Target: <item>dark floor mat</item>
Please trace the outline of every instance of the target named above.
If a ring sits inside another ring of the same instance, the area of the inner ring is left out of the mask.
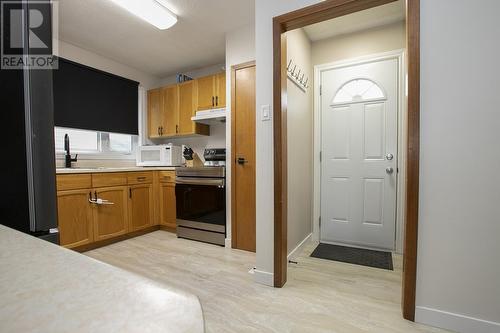
[[[384,269],[389,270],[393,270],[392,252],[387,252],[379,251],[342,246],[320,243],[312,253],[311,257],[319,258],[360,265]]]

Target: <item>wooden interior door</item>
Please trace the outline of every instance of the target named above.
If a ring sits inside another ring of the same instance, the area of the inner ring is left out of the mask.
[[[216,82],[216,78],[213,74],[209,76],[203,77],[197,79],[198,90],[197,93],[198,102],[197,109],[202,110],[211,109],[215,107],[215,92],[216,88],[215,86]]]
[[[177,134],[179,115],[178,105],[179,99],[178,91],[179,91],[178,85],[174,85],[166,87],[162,88],[163,104],[163,135],[166,136],[173,136]]]
[[[233,166],[232,189],[232,248],[256,252],[256,201],[255,148],[255,111],[256,107],[255,96],[255,63],[233,67],[232,74],[232,159]]]
[[[160,183],[159,199],[160,201],[160,224],[172,228],[176,228],[176,206],[175,187],[175,183]]]
[[[138,185],[129,186],[129,205],[128,203],[130,225],[129,232],[131,232],[143,229],[153,225],[153,216],[154,212],[153,199],[153,184],[140,184]]]
[[[150,138],[160,137],[160,128],[162,125],[162,117],[161,102],[162,96],[161,89],[154,89],[148,91],[147,96],[147,100],[148,106],[147,104],[148,114],[148,133]]]
[[[178,134],[183,135],[193,134],[195,131],[194,123],[191,119],[195,114],[197,102],[196,101],[196,92],[195,81],[189,81],[183,83],[179,85],[179,108]]]
[[[224,108],[226,105],[226,73],[224,72],[220,72],[222,73],[217,74],[216,83],[217,88],[216,97],[216,108]]]
[[[127,200],[128,198],[126,186],[119,186],[117,187],[112,187],[93,189],[94,196],[97,193],[97,197],[108,201],[108,204],[99,205],[95,204],[93,208],[94,232],[94,240],[98,241],[110,238],[124,234],[128,231],[128,217]]]
[[[90,189],[80,190],[60,191],[57,193],[58,207],[58,226],[60,233],[60,245],[68,248],[72,248],[93,242],[93,227],[92,223],[93,219],[92,214],[92,207],[88,200],[89,199]]]

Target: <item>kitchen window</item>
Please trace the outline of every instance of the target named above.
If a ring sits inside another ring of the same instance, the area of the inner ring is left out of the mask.
[[[55,145],[56,153],[60,154],[64,154],[64,140],[65,134],[68,134],[70,138],[70,150],[72,154],[92,155],[107,156],[131,155],[134,151],[137,144],[137,136],[124,134],[102,132],[76,129],[59,127],[55,127]]]

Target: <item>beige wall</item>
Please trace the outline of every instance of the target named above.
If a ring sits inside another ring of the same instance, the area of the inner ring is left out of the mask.
[[[338,36],[332,38],[319,41],[313,43],[312,52],[312,61],[313,65],[324,64],[358,57],[373,54],[405,48],[405,22],[399,22],[374,29],[370,29],[355,33]]]
[[[492,0],[471,1],[465,0],[422,0],[421,5],[421,47],[420,184],[416,305],[416,319],[420,322],[443,327],[459,332],[500,332],[500,151],[499,147],[500,97],[498,90],[500,83],[500,45],[498,41],[500,26],[497,16],[500,11],[500,1]]]
[[[304,92],[292,81],[288,78],[287,85],[288,102],[287,117],[287,130],[290,134],[287,141],[288,149],[288,241],[288,255],[307,237],[312,233],[312,188],[313,184],[312,169],[313,121],[312,86]],[[311,43],[303,29],[297,29],[287,33],[287,62],[291,60],[312,83],[313,73],[311,59]]]
[[[116,61],[84,49],[72,44],[59,40],[58,43],[59,50],[57,55],[64,58],[92,67],[104,71],[133,80],[140,82],[141,85],[147,89],[156,87],[160,83],[160,78],[136,69],[127,65],[122,64]]]

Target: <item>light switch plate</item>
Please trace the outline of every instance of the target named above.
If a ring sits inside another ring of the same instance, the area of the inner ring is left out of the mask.
[[[262,105],[261,108],[261,120],[264,121],[269,121],[271,118],[271,114],[270,105]]]

